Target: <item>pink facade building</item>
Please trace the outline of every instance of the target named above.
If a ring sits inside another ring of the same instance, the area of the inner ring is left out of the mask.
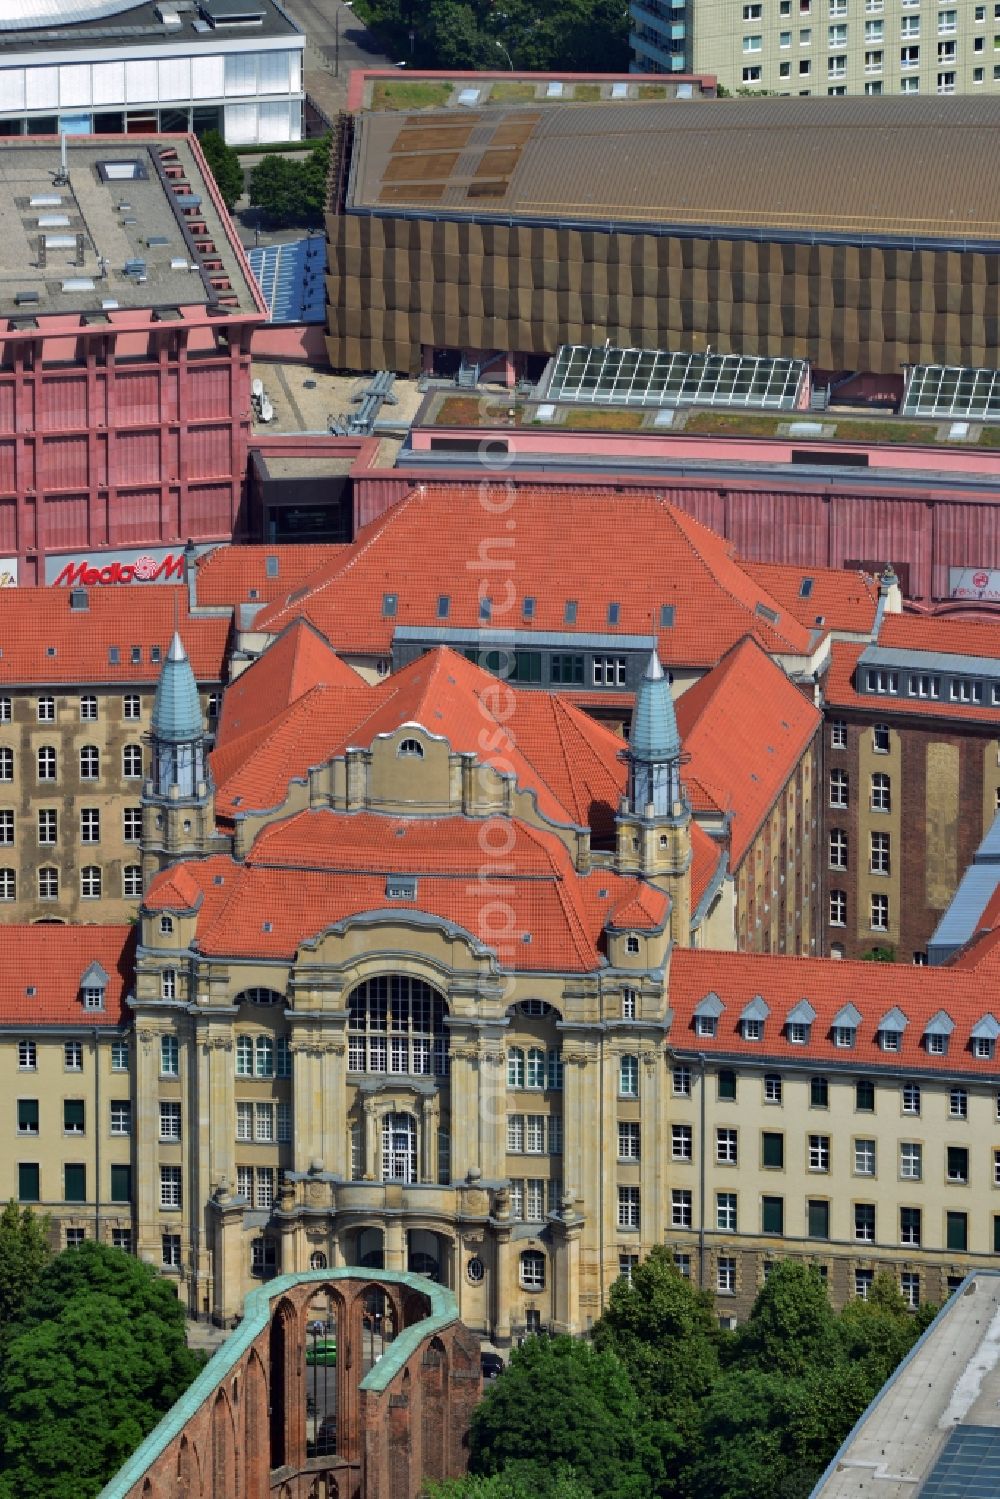
[[[55,582],[69,565],[150,567],[179,550],[177,542],[227,539],[238,522],[251,426],[250,339],[266,315],[264,304],[194,137],[72,137],[62,158],[57,140],[8,142],[0,178],[0,217],[6,229],[0,245],[0,575],[23,584]]]

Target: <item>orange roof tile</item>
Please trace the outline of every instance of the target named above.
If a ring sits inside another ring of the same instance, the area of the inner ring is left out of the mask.
[[[121,1025],[124,1017],[124,997],[131,985],[134,960],[135,928],[127,925],[0,925],[0,1026],[108,1027]],[[84,1010],[80,990],[81,978],[93,961],[99,963],[109,977],[103,1010]]]
[[[218,616],[192,617],[188,613],[186,589],[178,585],[134,584],[127,586],[100,586],[87,589],[87,611],[71,610],[71,589],[59,587],[22,587],[0,590],[0,685],[144,684],[157,682],[161,665],[151,659],[154,645],[165,660],[174,629],[178,628],[197,680],[208,684],[222,681],[231,620],[229,611]]]
[[[912,698],[903,695],[883,696],[858,692],[855,687],[855,673],[859,657],[866,646],[862,643],[834,641],[831,647],[830,665],[823,682],[824,697],[828,707],[857,708],[882,715],[909,715],[926,718],[947,718],[952,720],[996,724],[1000,715],[995,707],[957,703],[946,699]],[[914,649],[919,647],[893,642],[901,648]]]
[[[696,821],[692,820],[691,827],[692,860],[691,869],[691,909],[695,910],[718,873],[721,865],[728,855],[726,849],[719,843]]]
[[[338,685],[357,688],[364,685],[358,673],[341,661],[324,638],[306,620],[297,620],[276,637],[259,658],[230,685],[224,696],[218,729],[219,742],[229,742],[245,734],[257,731],[312,687]]]
[[[973,1058],[969,1044],[970,1029],[992,1008],[996,974],[1000,967],[1000,952],[994,949],[969,970],[796,957],[686,949],[673,952],[668,990],[674,1017],[669,1043],[675,1050],[704,1052],[713,1056],[807,1062],[819,1066],[904,1070],[913,1074],[963,1071],[996,1081],[997,1060]],[[943,1009],[956,1026],[946,1055],[930,1055],[921,1041],[927,1022]],[[761,1043],[743,1040],[738,1020],[744,1006],[759,994],[770,1008]],[[786,1016],[804,997],[816,1012],[808,1045],[789,1042],[784,1027]],[[853,1049],[834,1046],[831,1028],[837,1012],[851,1002],[863,1016]],[[694,1034],[694,1007],[713,991],[725,1005],[714,1038]],[[902,1010],[907,1020],[898,1052],[884,1052],[877,1041],[878,1022],[895,1006]]]
[[[681,776],[699,792],[696,799],[706,809],[720,809],[730,814],[730,869],[737,869],[758,830],[821,724],[821,713],[751,637],[732,648],[715,669],[695,683],[677,699],[676,712],[683,749],[690,759]]]
[[[405,921],[407,912],[418,912],[456,925],[497,952],[502,968],[524,971],[591,971],[603,962],[604,927],[612,911],[627,906],[636,928],[661,929],[669,914],[668,898],[653,888],[603,869],[579,876],[559,838],[513,819],[514,844],[494,870],[483,856],[480,822],[462,818],[421,820],[319,811],[306,812],[264,831],[245,865],[217,856],[184,866],[203,892],[195,942],[198,951],[215,956],[255,955],[290,960],[302,944],[342,921],[389,909]],[[167,873],[155,878],[145,899],[146,910],[171,910],[174,892]],[[416,874],[416,898],[409,902],[388,897],[387,874]],[[510,933],[498,947],[496,932],[496,889],[499,885],[511,920]]]
[[[197,563],[196,589],[198,606],[217,605],[235,605],[246,602],[268,602],[285,596],[320,568],[335,561],[347,548],[342,544],[309,543],[284,545],[222,545],[200,556]]]
[[[811,633],[764,589],[735,557],[731,545],[685,513],[653,495],[622,495],[606,489],[580,487],[568,493],[520,487],[484,495],[480,488],[420,486],[359,533],[354,545],[307,585],[260,612],[254,627],[275,632],[300,614],[309,617],[339,651],[388,652],[397,626],[439,627],[438,598],[448,596],[447,628],[481,630],[479,591],[494,581],[494,600],[534,598],[532,619],[515,612],[519,631],[650,634],[656,627],[664,663],[711,666],[741,637],[752,632],[769,652],[798,654],[808,652]],[[659,629],[661,607],[674,608],[673,626]],[[576,601],[576,619],[570,627],[565,622],[565,601]],[[395,614],[383,615],[383,596],[397,595]],[[619,604],[618,624],[608,626],[608,604]],[[508,632],[514,617],[508,614],[500,623]]]
[[[860,571],[784,563],[767,563],[745,560],[740,564],[782,607],[807,627],[855,633],[870,632],[874,622],[879,596],[879,582],[869,574]],[[811,584],[805,597],[801,594],[807,579]]]
[[[908,613],[884,615],[877,643],[881,647],[994,658],[1000,658],[1000,622],[985,620],[961,620]]]

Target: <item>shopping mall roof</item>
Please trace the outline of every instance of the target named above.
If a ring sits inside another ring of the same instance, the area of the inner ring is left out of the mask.
[[[154,309],[161,320],[183,320],[182,307],[226,315],[260,317],[265,307],[201,157],[186,136],[130,136],[126,138],[71,137],[66,142],[66,173],[62,171],[60,142],[53,138],[7,138],[0,160],[0,317],[22,320],[43,316],[83,315],[88,323],[114,323],[138,309]]]
[[[57,51],[80,48],[102,49],[110,61],[121,48],[182,45],[208,53],[229,50],[233,43],[245,44],[248,39],[284,37],[291,48],[305,46],[300,28],[274,0],[157,0],[136,4],[126,0],[13,0],[0,14],[0,53],[11,54],[32,50]]]
[[[1000,183],[993,167],[1000,148],[1000,102],[989,97],[789,97],[663,102],[530,103],[520,108],[414,113],[364,113],[358,120],[347,209],[352,210],[527,221],[536,225],[587,224],[606,232],[615,228],[739,238],[769,237],[791,241],[919,246],[1000,244]]]

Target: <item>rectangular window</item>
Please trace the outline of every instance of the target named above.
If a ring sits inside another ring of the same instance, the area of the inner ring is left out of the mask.
[[[860,1112],[875,1112],[875,1085],[871,1079],[859,1079],[855,1085],[855,1109]]]
[[[920,1085],[915,1083],[908,1083],[903,1085],[901,1096],[901,1109],[904,1114],[919,1115],[921,1111],[921,1092]],[[1000,1118],[1000,1096],[998,1096],[998,1118]]]
[[[890,834],[882,832],[871,832],[870,837],[870,872],[882,875],[890,875]]]
[[[638,1187],[627,1187],[619,1186],[618,1191],[618,1228],[623,1229],[640,1229],[640,1192]]]
[[[837,870],[846,870],[848,866],[848,839],[845,830],[835,829],[829,833],[829,868]]]
[[[17,1130],[19,1134],[35,1135],[39,1134],[39,1103],[37,1099],[18,1099],[17,1104]]]
[[[762,1232],[766,1234],[783,1235],[784,1230],[783,1207],[783,1198],[779,1196],[763,1196],[762,1201]]]
[[[807,1231],[808,1237],[818,1239],[829,1239],[829,1216],[830,1206],[827,1200],[811,1200],[807,1204]]]
[[[876,1173],[876,1143],[874,1139],[856,1139],[854,1147],[854,1166],[855,1174],[874,1177]]]
[[[723,1069],[718,1074],[717,1089],[719,1101],[736,1101],[736,1072],[730,1069]]]
[[[907,1180],[922,1180],[922,1144],[915,1142],[900,1142],[900,1178]]]
[[[874,1204],[854,1204],[854,1239],[859,1242],[874,1243],[876,1236],[876,1210]]]
[[[946,1215],[946,1246],[949,1250],[965,1252],[968,1248],[968,1214],[962,1211],[948,1211]]]
[[[966,1147],[958,1146],[948,1146],[946,1151],[947,1161],[947,1179],[949,1183],[967,1184],[969,1179],[969,1152]]]
[[[640,1160],[640,1126],[638,1122],[618,1122],[618,1154],[620,1160]]]
[[[956,1086],[949,1091],[949,1113],[952,1118],[966,1119],[968,1112],[968,1095],[966,1089]]]
[[[781,1133],[765,1131],[761,1134],[762,1148],[762,1164],[765,1169],[784,1169],[784,1137]]]
[[[171,1269],[179,1269],[181,1265],[181,1240],[180,1235],[172,1234],[163,1234],[161,1238],[161,1260],[163,1267]]]
[[[126,1164],[111,1164],[111,1203],[120,1204],[131,1202],[131,1167]]]
[[[507,1149],[509,1153],[524,1153],[524,1115],[515,1114],[507,1116]]]
[[[584,681],[584,656],[556,654],[550,658],[550,682],[562,685],[582,685]]]
[[[672,1071],[672,1089],[674,1096],[687,1097],[691,1096],[691,1073],[690,1068],[684,1065],[675,1065]],[[1000,1103],[998,1103],[998,1117],[1000,1117]]]
[[[854,1273],[854,1280],[855,1296],[859,1299],[867,1302],[874,1279],[874,1271],[870,1269],[856,1269]]]
[[[595,686],[603,686],[620,687],[626,685],[626,657],[602,657],[593,659],[593,682]]]
[[[812,1133],[808,1138],[808,1162],[810,1170],[816,1172],[830,1172],[830,1139],[826,1136]]]
[[[691,1125],[675,1124],[672,1127],[672,1156],[673,1160],[690,1161],[693,1157],[693,1133]]]
[[[181,1137],[181,1102],[169,1101],[159,1101],[159,1138],[164,1141],[179,1141]]]
[[[830,771],[829,790],[829,802],[831,807],[840,809],[847,808],[849,804],[849,776],[846,770],[835,769]]]
[[[86,1165],[75,1163],[64,1165],[64,1200],[68,1203],[86,1201]]]
[[[900,1277],[900,1288],[903,1298],[909,1309],[916,1310],[920,1308],[920,1279],[919,1274],[903,1272]]]
[[[142,828],[142,812],[141,807],[125,807],[123,811],[123,827],[124,841],[130,843],[137,843],[141,840]]]
[[[847,749],[847,723],[843,720],[835,719],[830,722],[830,748],[835,749]]]
[[[128,1041],[121,1039],[116,1039],[111,1042],[110,1054],[111,1066],[111,1071],[127,1071],[129,1066],[129,1056]]]
[[[842,890],[832,890],[829,894],[829,925],[837,927],[845,927],[847,923],[847,894]]]
[[[813,1076],[810,1080],[810,1107],[827,1109],[829,1105],[829,1086],[828,1079],[822,1076]]]
[[[720,1294],[736,1294],[736,1261],[734,1256],[719,1256],[717,1263],[717,1276],[716,1280],[717,1290]]]
[[[525,1121],[526,1126],[525,1137],[525,1147],[527,1153],[536,1154],[545,1154],[545,1115],[527,1115]]]
[[[873,931],[887,932],[889,925],[889,899],[887,895],[881,894],[871,895],[870,906],[870,924]]]
[[[782,1079],[780,1074],[764,1074],[764,1103],[777,1104],[782,1104]]]
[[[737,1198],[735,1193],[729,1192],[717,1192],[716,1197],[716,1226],[719,1231],[736,1232],[737,1228]]]
[[[179,1209],[182,1205],[182,1187],[181,1168],[177,1166],[160,1166],[160,1207],[164,1209]]]
[[[131,1100],[110,1100],[110,1134],[118,1136],[129,1136],[131,1132]]]
[[[716,1159],[720,1163],[736,1165],[738,1157],[737,1130],[730,1128],[719,1128],[716,1132]]]
[[[82,1043],[78,1041],[69,1041],[64,1044],[64,1064],[66,1071],[83,1071],[83,1050]]]
[[[689,1229],[692,1225],[692,1194],[690,1190],[674,1188],[671,1192],[671,1227]]]
[[[163,1035],[160,1042],[160,1071],[163,1076],[179,1076],[179,1042],[177,1037],[172,1035]]]
[[[40,1169],[38,1163],[19,1163],[18,1170],[18,1200],[23,1203],[40,1201]]]
[[[67,1099],[64,1103],[64,1133],[69,1134],[81,1135],[85,1133],[85,1105],[83,1100]]]
[[[274,1127],[274,1104],[269,1102],[255,1103],[254,1128],[254,1140],[258,1143],[273,1143],[275,1134]]]
[[[900,1243],[904,1246],[919,1247],[921,1243],[921,1209],[912,1207],[901,1207],[900,1212]]]
[[[113,1227],[111,1231],[111,1239],[112,1247],[120,1250],[126,1253],[132,1253],[132,1237],[130,1229]]]

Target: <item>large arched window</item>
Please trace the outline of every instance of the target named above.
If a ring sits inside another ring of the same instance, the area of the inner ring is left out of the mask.
[[[246,1002],[258,1005],[279,1005],[284,1003],[284,995],[268,988],[253,987],[243,991],[235,997],[234,1004],[240,1004]]]
[[[417,1181],[417,1131],[415,1119],[409,1113],[398,1112],[386,1115],[383,1120],[382,1135],[382,1180],[412,1183]]]
[[[424,981],[404,975],[393,975],[366,980],[352,992],[349,1002],[349,1071],[362,1072],[446,1076],[448,1071],[448,1035],[444,1024],[446,1008],[442,997]]]

